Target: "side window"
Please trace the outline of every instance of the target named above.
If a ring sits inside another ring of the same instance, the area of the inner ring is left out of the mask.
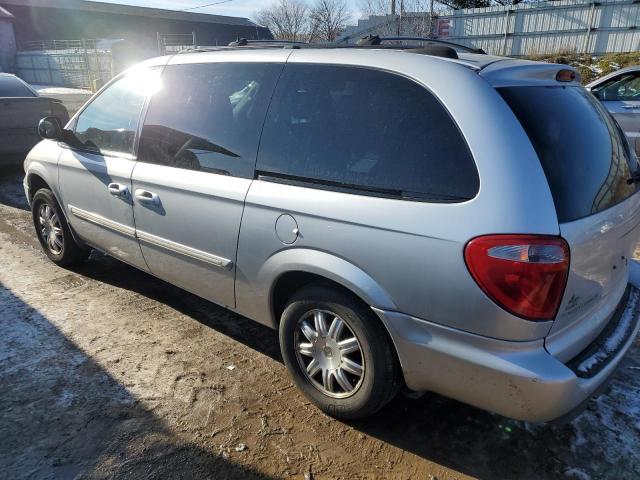
[[[151,100],[143,126],[138,153],[139,161],[181,168],[249,178],[253,178],[257,147],[267,108],[278,76],[283,65],[254,63],[209,63],[205,64],[188,64],[167,66],[163,72],[160,89]]]
[[[130,72],[113,83],[91,102],[81,113],[77,119],[75,127],[75,135],[86,148],[100,152],[132,154],[133,150],[135,137],[146,95],[150,94],[157,84],[158,70],[145,68]]]
[[[257,167],[260,175],[280,177],[284,176],[294,181],[308,181],[365,193],[436,202],[454,202],[473,198],[479,190],[478,173],[465,141],[446,110],[429,91],[415,82],[395,74],[360,67],[290,64],[285,69],[274,95],[264,128]]]
[[[640,100],[640,72],[634,72],[632,73],[624,74],[608,81],[608,82],[593,90],[598,93],[600,99],[606,101],[625,101]]]

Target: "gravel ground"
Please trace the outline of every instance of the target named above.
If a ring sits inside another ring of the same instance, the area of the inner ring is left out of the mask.
[[[525,424],[494,415],[436,395],[402,395],[375,416],[364,421],[345,423],[324,416],[296,391],[281,362],[276,333],[96,252],[84,265],[69,271],[56,267],[39,251],[17,173],[5,173],[0,180],[0,441],[0,470],[5,478],[61,479],[90,478],[205,478],[228,479],[277,478],[354,479],[573,478],[638,479],[640,474],[640,344],[636,343],[623,362],[608,393],[590,402],[588,409],[571,423],[558,427]]]

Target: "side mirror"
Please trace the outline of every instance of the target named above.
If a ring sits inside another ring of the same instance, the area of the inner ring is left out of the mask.
[[[54,117],[46,117],[41,119],[38,125],[38,132],[39,136],[43,139],[56,140],[63,140],[63,130],[61,126],[58,118]]]

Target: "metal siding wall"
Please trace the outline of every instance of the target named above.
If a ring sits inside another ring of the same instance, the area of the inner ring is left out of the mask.
[[[561,51],[599,54],[617,52],[631,52],[640,50],[640,4],[630,0],[606,0],[594,3],[589,0],[559,0],[561,1],[459,10],[450,10],[440,13],[439,19],[450,19],[451,25],[448,39],[468,45],[482,48],[491,54],[518,56],[522,55],[552,53]],[[366,33],[384,32],[384,25],[397,21],[391,16],[361,20],[355,27],[349,27],[345,33],[348,37],[346,41],[353,42]]]
[[[600,54],[605,53],[638,51],[640,47],[640,3],[632,3],[632,0],[614,0],[597,5],[587,1],[573,0],[549,3],[527,4],[508,7],[492,7],[485,9],[470,9],[443,13],[440,18],[450,18],[453,24],[452,34],[449,38],[466,44],[484,48],[488,53],[513,56],[552,53],[562,51]],[[509,21],[505,40],[505,29],[507,17]]]

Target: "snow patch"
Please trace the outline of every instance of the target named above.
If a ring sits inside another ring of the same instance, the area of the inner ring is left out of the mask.
[[[637,306],[640,295],[640,290],[634,289],[629,296],[626,307],[618,324],[615,330],[607,339],[602,348],[586,359],[577,367],[578,371],[585,373],[589,371],[596,364],[605,359],[618,350],[622,342],[624,341],[633,321],[637,315]]]

